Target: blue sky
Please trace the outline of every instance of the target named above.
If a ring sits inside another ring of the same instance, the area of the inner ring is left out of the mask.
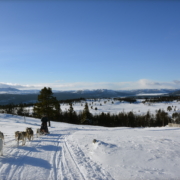
[[[0,65],[1,69],[0,74],[0,87],[15,87],[40,89],[46,86],[59,90],[90,89],[104,88],[111,89],[168,88],[180,88],[180,1],[148,1],[144,0],[134,1],[119,1],[115,0],[97,1],[93,0],[89,1],[52,1],[14,1],[0,1]]]

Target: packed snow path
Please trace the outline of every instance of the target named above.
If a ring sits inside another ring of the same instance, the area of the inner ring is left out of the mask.
[[[88,158],[78,146],[74,147],[67,142],[66,137],[70,135],[69,131],[64,131],[60,133],[60,131],[54,131],[48,135],[40,136],[39,138],[35,138],[33,141],[27,142],[25,146],[17,145],[15,141],[6,142],[5,150],[5,154],[1,160],[0,167],[0,180],[13,180],[38,179],[43,180],[47,179],[52,180],[71,180],[100,179],[113,179],[108,172],[106,172],[99,166]],[[78,149],[75,151],[72,149],[74,148]],[[73,132],[71,130],[71,135]]]
[[[0,156],[0,180],[85,180],[142,180],[146,179],[153,180],[160,180],[164,179],[173,180],[180,180],[180,140],[179,136],[180,132],[180,128],[161,127],[153,128],[131,128],[123,127],[111,128],[92,126],[75,125],[64,123],[51,122],[51,126],[49,129],[51,134],[38,137],[35,136],[33,141],[27,141],[25,146],[22,146],[22,141],[18,147],[14,137],[14,132],[18,130],[23,132],[27,127],[31,127],[35,131],[41,124],[40,119],[28,118],[24,122],[24,117],[15,116],[4,114],[0,114],[0,130],[5,134],[5,143],[3,156]],[[94,138],[98,141],[94,144],[92,142]]]

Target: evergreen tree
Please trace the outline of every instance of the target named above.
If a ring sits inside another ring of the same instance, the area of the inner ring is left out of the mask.
[[[10,104],[6,105],[6,106],[5,110],[6,108],[6,113],[10,114],[14,114],[14,110],[15,108],[14,104]]]
[[[81,123],[85,123],[83,122],[88,121],[91,125],[92,123],[92,115],[89,111],[89,108],[87,103],[86,103],[84,108],[82,116]]]
[[[73,108],[73,104],[71,103],[69,103],[69,107],[70,106],[67,113],[67,122],[70,123],[77,124],[78,122],[78,118],[76,113]]]
[[[144,120],[146,124],[146,126],[150,127],[151,120],[150,122],[151,118],[151,115],[149,111],[148,111],[145,116],[145,120]]]
[[[54,104],[55,108],[55,116],[54,114],[55,121],[61,121],[62,117],[62,111],[60,105],[60,104],[57,100]]]
[[[170,107],[169,105],[167,108],[167,111],[171,111],[172,109],[171,105]]]
[[[180,121],[180,114],[176,112],[172,114],[172,117],[175,123],[179,123]]]
[[[17,109],[17,114],[22,116],[23,114],[24,116],[24,109],[23,104],[20,104],[18,110]]]
[[[135,121],[136,119],[134,113],[131,111],[127,114],[129,122],[129,127],[135,127],[136,125]]]
[[[53,96],[52,90],[53,89],[49,88],[44,87],[40,92],[40,94],[38,96],[38,101],[34,106],[34,112],[36,115],[36,117],[42,117],[42,115],[46,114],[50,119],[54,119],[54,117],[55,113],[58,108],[57,104],[58,102],[56,98],[54,97]],[[57,109],[54,108],[56,107]]]
[[[73,118],[74,110],[72,104],[73,103],[69,103],[69,107],[70,106],[68,110],[68,122],[72,123],[73,122]]]

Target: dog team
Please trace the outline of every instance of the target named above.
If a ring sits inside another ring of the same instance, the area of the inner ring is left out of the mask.
[[[34,134],[33,130],[31,129],[33,128],[26,128],[26,131],[16,131],[15,134],[15,139],[17,142],[18,147],[19,145],[19,141],[22,140],[22,145],[25,145],[26,141],[27,138],[29,141],[33,140]],[[0,155],[3,156],[3,145],[5,144],[4,141],[4,135],[0,130]],[[36,129],[36,136],[39,137],[39,136],[41,133],[40,134],[40,129]]]

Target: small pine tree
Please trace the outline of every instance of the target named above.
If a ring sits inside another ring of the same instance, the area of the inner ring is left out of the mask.
[[[55,107],[54,117],[56,121],[60,121],[62,115],[62,111],[60,105],[60,104],[57,100],[57,103],[56,101],[54,105]]]
[[[172,109],[171,105],[170,107],[169,105],[167,108],[167,111],[171,111]]]
[[[18,115],[24,115],[24,109],[23,104],[20,104],[18,109],[17,112]]]
[[[69,103],[69,107],[68,112],[69,119],[71,122],[71,120],[73,116],[74,111],[72,103]]]
[[[71,103],[69,103],[69,107],[70,106],[68,110],[68,114],[67,112],[68,116],[68,121],[69,123],[73,123],[76,124],[77,122],[77,115],[73,108],[73,104]]]
[[[89,123],[93,123],[91,122],[92,118],[92,114],[89,112],[89,108],[87,103],[86,103],[84,108],[82,116],[81,123],[84,123],[85,121],[89,121]]]

